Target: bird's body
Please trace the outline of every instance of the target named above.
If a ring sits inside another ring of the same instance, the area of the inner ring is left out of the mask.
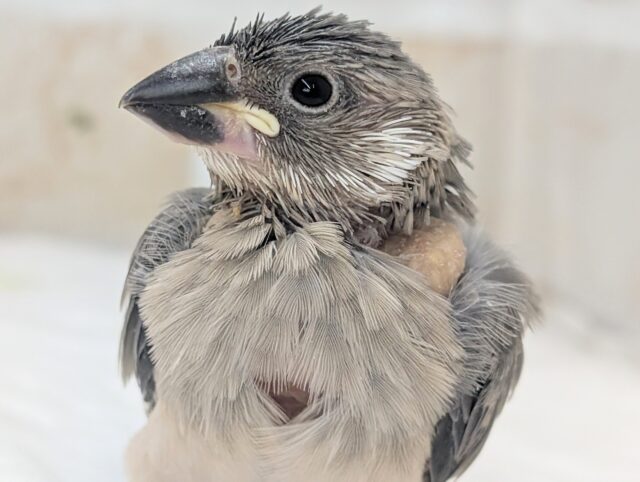
[[[329,81],[320,67],[305,67],[302,88],[283,80],[294,99],[307,102],[299,115],[276,106],[265,112],[265,91],[237,107],[197,107],[251,92],[237,77],[252,83],[265,64],[278,65],[282,42],[301,43],[309,52],[307,63],[320,55],[334,37],[338,49],[348,49],[370,35],[364,24],[350,24],[342,17],[309,15],[283,18],[267,25],[260,22],[222,40],[221,50],[191,56],[186,69],[175,65],[125,97],[127,104],[162,127],[201,145],[225,143],[223,151],[206,149],[203,154],[216,182],[216,190],[195,189],[176,195],[145,232],[133,256],[126,292],[129,304],[122,345],[124,375],[135,373],[150,411],[149,423],[134,439],[127,454],[132,481],[255,482],[388,482],[441,482],[466,467],[476,455],[520,372],[522,330],[535,309],[529,284],[501,252],[460,218],[470,216],[469,198],[454,164],[468,155],[467,145],[455,135],[437,98],[379,104],[374,93],[350,95],[342,70],[374,55],[363,46],[352,55],[349,66],[337,58]],[[444,288],[429,281],[430,273],[447,267],[406,263],[396,248],[387,249],[399,235],[411,240],[429,228],[432,216],[447,219],[455,234],[440,243],[460,243],[463,263],[451,263],[455,275]],[[292,115],[322,131],[326,126],[314,109],[325,94],[324,102],[352,117],[348,124],[331,124],[334,135],[351,137],[351,141],[330,146],[285,121]],[[167,83],[204,67],[225,77],[225,90],[188,86],[167,94]],[[418,71],[398,82],[431,93],[429,80]],[[380,116],[366,126],[353,107],[357,98]],[[394,43],[392,55],[380,55],[380,62],[414,67],[397,56]],[[309,98],[305,89],[315,82],[317,98]],[[328,170],[312,172],[323,161]],[[373,70],[358,75],[375,77]],[[378,43],[387,39],[371,34]]]

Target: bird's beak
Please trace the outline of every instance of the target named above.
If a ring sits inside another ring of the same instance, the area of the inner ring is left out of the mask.
[[[150,122],[179,141],[190,144],[213,146],[217,149],[234,153],[244,157],[254,157],[256,153],[256,135],[260,134],[270,137],[278,136],[280,127],[278,121],[271,113],[248,104],[239,94],[238,83],[241,74],[239,64],[235,57],[233,47],[214,47],[199,51],[174,62],[152,74],[131,88],[121,99],[120,106]]]

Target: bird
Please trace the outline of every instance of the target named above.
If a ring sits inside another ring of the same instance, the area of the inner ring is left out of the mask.
[[[196,148],[211,177],[211,188],[193,188],[175,193],[144,231],[132,255],[122,300],[126,308],[120,348],[121,375],[137,380],[147,412],[147,424],[134,435],[126,450],[127,475],[130,481],[255,482],[443,482],[463,473],[476,458],[519,378],[523,362],[523,334],[539,316],[538,298],[531,282],[506,253],[475,223],[474,197],[460,171],[469,161],[472,146],[455,130],[450,109],[440,98],[429,75],[403,52],[401,44],[372,28],[370,23],[316,9],[301,15],[288,14],[267,21],[262,14],[242,29],[234,25],[211,46],[177,60],[140,81],[122,96],[120,106],[182,143]]]

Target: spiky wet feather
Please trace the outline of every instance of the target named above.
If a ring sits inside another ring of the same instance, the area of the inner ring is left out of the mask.
[[[439,98],[428,75],[402,52],[399,43],[391,41],[386,35],[370,30],[368,22],[351,22],[343,15],[321,14],[316,10],[301,16],[284,16],[266,23],[261,17],[243,29],[233,30],[215,44],[233,47],[243,67],[239,88],[248,101],[275,114],[281,125],[281,134],[275,139],[258,136],[259,163],[249,163],[233,155],[209,149],[202,149],[203,159],[214,176],[220,179],[222,189],[240,194],[247,193],[298,224],[326,220],[338,222],[349,236],[372,224],[380,225],[380,231],[412,230],[414,218],[424,224],[431,214],[440,217],[455,214],[471,219],[474,210],[468,189],[455,165],[467,162],[470,147],[454,130],[447,107]],[[320,72],[333,78],[338,92],[335,102],[315,113],[301,112],[288,97],[287,85],[296,76],[309,71]]]

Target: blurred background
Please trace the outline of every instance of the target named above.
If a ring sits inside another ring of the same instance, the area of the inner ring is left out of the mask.
[[[504,412],[477,463],[461,478],[462,482],[637,481],[640,423],[640,224],[638,220],[640,165],[640,1],[632,0],[416,0],[386,2],[324,1],[325,9],[347,13],[353,19],[365,18],[404,43],[404,48],[431,73],[442,96],[456,110],[458,130],[474,144],[474,170],[465,172],[477,196],[481,224],[514,255],[536,282],[545,298],[545,323],[527,337],[527,363],[519,389]],[[319,0],[224,1],[205,0],[0,0],[0,347],[0,481],[124,481],[121,456],[128,439],[145,421],[135,386],[122,388],[117,371],[117,345],[122,316],[117,307],[129,256],[137,238],[169,193],[192,185],[208,185],[205,171],[189,148],[173,143],[116,106],[122,93],[148,73],[181,56],[209,45],[229,28],[235,15],[242,26],[263,10],[267,18],[310,10]]]

